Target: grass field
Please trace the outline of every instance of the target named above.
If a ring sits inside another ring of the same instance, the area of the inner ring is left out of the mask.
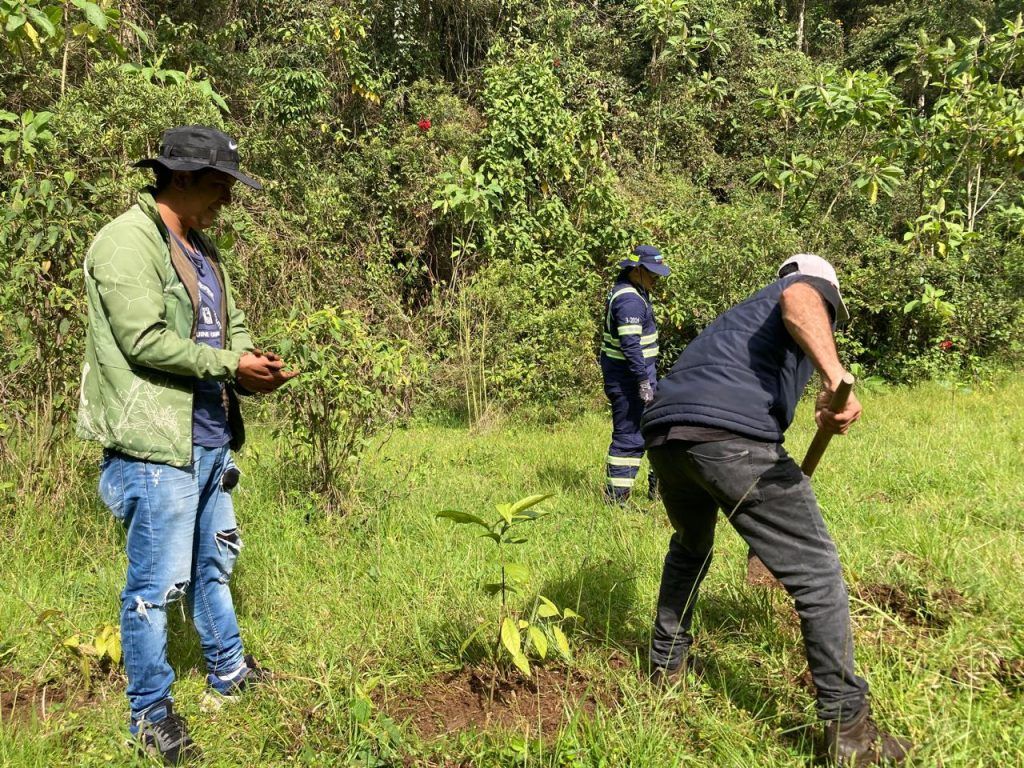
[[[744,585],[745,546],[725,523],[719,529],[715,559],[697,610],[697,650],[708,662],[707,672],[684,690],[654,691],[639,678],[669,528],[660,507],[645,500],[626,511],[603,506],[599,493],[609,428],[601,413],[553,427],[526,425],[509,418],[485,430],[430,425],[396,431],[364,460],[358,497],[344,514],[324,514],[310,496],[294,490],[267,429],[254,428],[235,502],[246,544],[233,580],[246,648],[277,673],[275,681],[234,707],[207,714],[199,707],[205,677],[195,635],[179,615],[172,625],[171,658],[179,677],[174,693],[211,765],[310,765],[797,766],[812,764],[816,728],[797,622],[786,595]],[[924,766],[1023,766],[1024,730],[1024,421],[1010,380],[990,389],[956,393],[937,385],[862,395],[866,416],[849,437],[835,440],[814,481],[850,583],[859,670],[871,682],[876,719],[921,745],[913,764]],[[124,739],[124,676],[92,662],[88,682],[79,661],[61,640],[78,631],[87,639],[116,622],[125,565],[123,535],[95,495],[97,451],[69,443],[56,466],[38,478],[14,478],[0,511],[0,715],[0,766],[132,764]],[[459,730],[469,675],[452,674],[466,664],[487,670],[475,645],[462,660],[459,645],[497,606],[478,587],[488,575],[493,545],[433,515],[444,508],[490,514],[494,504],[541,492],[552,493],[549,516],[528,526],[517,557],[534,572],[521,606],[539,591],[585,617],[572,633],[573,663],[547,665],[539,690],[547,712],[531,716],[530,688],[521,685],[502,694],[527,713],[520,723],[499,717]],[[811,439],[810,415],[805,402],[787,444],[798,457]],[[567,715],[559,727],[551,705]]]

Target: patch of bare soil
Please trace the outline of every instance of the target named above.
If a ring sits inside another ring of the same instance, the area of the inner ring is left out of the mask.
[[[0,721],[9,725],[25,725],[35,720],[45,720],[70,705],[78,706],[84,704],[86,697],[82,694],[71,691],[64,685],[51,682],[41,683],[27,679],[14,670],[0,667]]]
[[[396,722],[408,721],[411,728],[424,740],[465,730],[527,730],[537,736],[554,736],[562,726],[579,714],[591,715],[599,705],[612,705],[616,698],[606,684],[597,684],[578,672],[536,667],[531,678],[500,677],[492,684],[491,670],[465,669],[443,675],[428,682],[418,692],[394,694],[378,704]]]
[[[782,589],[782,584],[778,582],[765,565],[758,557],[753,557],[748,560],[746,581],[748,585],[757,587]]]
[[[793,681],[795,685],[811,695],[816,695],[817,689],[810,670],[805,667],[800,675],[794,678]]]
[[[946,586],[936,590],[910,590],[896,583],[858,583],[853,591],[856,597],[898,618],[908,625],[934,629],[943,629],[951,623],[958,612],[962,612],[967,605],[967,599],[955,587]]]

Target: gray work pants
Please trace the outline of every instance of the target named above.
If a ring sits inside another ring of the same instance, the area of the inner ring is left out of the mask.
[[[731,524],[794,599],[800,619],[808,664],[817,690],[818,715],[825,720],[849,719],[866,704],[867,683],[854,672],[848,596],[835,546],[828,533],[808,479],[780,444],[737,438],[715,442],[670,441],[649,450],[648,456],[657,478],[664,505],[674,529],[665,560],[652,639],[651,663],[672,669],[681,662],[692,641],[691,622],[699,587],[710,565],[718,508],[722,509]]]

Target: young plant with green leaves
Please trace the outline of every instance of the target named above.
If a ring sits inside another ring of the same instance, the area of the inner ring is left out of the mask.
[[[583,618],[570,608],[561,609],[547,597],[538,594],[528,618],[510,606],[509,597],[519,593],[530,577],[529,567],[508,559],[508,547],[523,544],[528,541],[517,528],[523,524],[536,521],[550,513],[535,506],[551,497],[549,493],[525,497],[511,504],[498,504],[495,508],[499,516],[491,522],[473,514],[454,510],[445,510],[436,514],[438,518],[447,519],[457,524],[475,525],[484,530],[479,536],[492,540],[496,545],[499,571],[497,580],[485,582],[482,589],[490,596],[500,596],[501,600],[495,623],[479,627],[462,644],[460,654],[482,633],[489,628],[494,631],[495,640],[489,650],[496,669],[505,658],[528,677],[532,672],[529,657],[545,660],[552,646],[564,660],[571,660],[571,649],[566,635],[561,626],[563,622]]]
[[[401,412],[417,368],[406,343],[376,336],[356,312],[327,305],[318,309],[297,304],[286,319],[272,326],[269,338],[278,353],[303,373],[282,392],[278,402],[286,420],[277,433],[288,438],[288,453],[302,466],[304,483],[331,509],[344,498],[356,480],[362,454],[379,428],[392,420]]]

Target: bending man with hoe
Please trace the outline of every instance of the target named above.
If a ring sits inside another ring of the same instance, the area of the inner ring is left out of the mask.
[[[640,422],[645,406],[653,400],[658,352],[658,337],[650,294],[658,278],[666,276],[671,272],[657,249],[647,244],[635,248],[630,256],[618,264],[620,271],[607,297],[603,322],[603,340],[599,357],[605,392],[612,410],[612,437],[606,460],[605,500],[623,506],[629,498],[644,452],[644,442],[640,430]],[[649,497],[655,498],[656,488],[653,473],[649,477]]]
[[[126,529],[127,579],[121,598],[120,624],[130,710],[129,731],[142,749],[173,765],[200,756],[181,716],[174,712],[170,689],[175,675],[167,659],[167,612],[173,602],[185,598],[201,643],[207,667],[207,703],[218,707],[267,674],[244,652],[228,581],[242,544],[229,492],[238,478],[229,453],[242,447],[244,432],[236,393],[270,393],[294,376],[275,355],[255,351],[214,243],[203,232],[232,201],[231,189],[236,179],[258,190],[261,184],[239,171],[237,143],[216,129],[193,126],[164,131],[160,156],[137,163],[156,172],[156,184],[139,195],[137,203],[98,232],[84,260],[88,321],[78,425],[79,435],[104,446],[99,486],[101,498]]]
[[[692,638],[690,628],[699,586],[710,566],[718,508],[723,510],[728,520],[794,599],[800,617],[808,663],[817,691],[817,712],[825,722],[826,745],[833,762],[844,767],[903,761],[911,744],[879,731],[870,715],[867,683],[855,673],[848,596],[836,548],[826,529],[809,480],[781,445],[798,401],[815,368],[824,384],[814,417],[821,428],[843,435],[861,415],[861,406],[853,394],[839,413],[828,410],[832,392],[844,376],[833,339],[834,324],[849,320],[834,268],[818,255],[800,254],[784,262],[777,280],[718,317],[681,354],[643,416],[642,432],[668,516],[675,529],[664,564],[650,654],[654,681],[672,681],[685,672]]]

